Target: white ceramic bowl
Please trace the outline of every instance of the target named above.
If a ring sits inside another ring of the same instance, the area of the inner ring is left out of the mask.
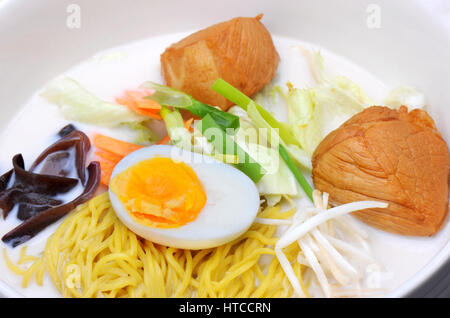
[[[205,0],[176,1],[146,0],[121,1],[117,0],[42,0],[38,1],[18,0],[0,0],[0,124],[3,128],[21,108],[33,93],[51,79],[73,65],[99,51],[128,42],[161,34],[196,29],[237,16],[254,16],[261,12],[265,14],[263,22],[273,34],[295,38],[319,45],[351,60],[384,81],[388,85],[406,84],[415,86],[426,95],[429,111],[447,142],[450,141],[450,91],[448,85],[450,46],[449,5],[447,1],[377,0],[282,1],[242,0],[215,1]],[[420,286],[450,258],[450,245],[447,238],[439,239],[439,246],[434,247],[434,255],[429,256],[411,277],[387,296],[395,297],[406,296]],[[19,295],[0,280],[0,295],[14,297]],[[79,28],[70,22],[70,14],[79,8],[81,12]],[[23,127],[29,129],[32,134],[32,127]]]

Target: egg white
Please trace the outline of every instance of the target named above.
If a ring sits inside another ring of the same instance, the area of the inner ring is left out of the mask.
[[[241,171],[233,167],[208,156],[183,150],[176,147],[165,145],[154,145],[136,151],[123,158],[114,168],[111,179],[128,168],[144,160],[150,159],[158,156],[170,158],[176,161],[182,161],[193,169],[201,183],[207,196],[207,201],[197,218],[185,225],[177,228],[164,229],[150,227],[136,222],[130,215],[115,193],[110,189],[109,194],[112,205],[119,219],[132,231],[143,238],[162,245],[178,248],[189,249],[202,249],[214,247],[224,244],[236,238],[245,232],[253,222],[259,209],[260,201],[259,193],[253,181]]]

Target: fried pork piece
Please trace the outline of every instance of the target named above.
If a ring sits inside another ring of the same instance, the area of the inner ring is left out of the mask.
[[[204,103],[226,110],[233,104],[210,88],[218,78],[222,78],[249,96],[253,95],[270,82],[274,75],[279,62],[279,56],[275,48],[270,34],[260,21],[262,14],[254,18],[247,18],[241,17],[217,24],[192,34],[167,48],[161,56],[162,73],[167,85],[187,93]]]
[[[377,106],[373,106],[354,116],[336,130],[332,132],[322,141],[313,154],[313,179],[316,189],[330,193],[330,204],[337,205],[362,200],[379,200],[387,202],[389,206],[385,209],[370,209],[354,213],[357,218],[370,225],[386,231],[404,235],[423,236],[430,236],[436,233],[443,224],[448,212],[449,178],[449,169],[450,161],[447,145],[437,130],[433,120],[426,112],[418,109],[408,113],[407,107],[403,106],[398,110]]]

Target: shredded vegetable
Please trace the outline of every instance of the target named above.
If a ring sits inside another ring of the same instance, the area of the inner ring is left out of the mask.
[[[266,137],[274,147],[272,136],[280,136],[276,139],[279,144],[275,145],[278,147],[284,143],[296,146],[297,142],[288,129],[287,129],[285,124],[278,121],[261,106],[256,103],[230,84],[222,79],[218,79],[213,85],[213,89],[245,110],[246,110],[248,115],[259,128],[265,128],[268,132]],[[292,165],[292,161],[287,151],[284,151],[282,157],[292,172],[307,195],[310,197],[311,188],[295,165]],[[281,151],[286,150],[286,147],[282,146]]]
[[[49,101],[58,105],[62,113],[66,119],[98,125],[113,127],[117,126],[123,123],[132,122],[139,122],[143,121],[147,118],[121,105],[116,104],[104,101],[95,96],[90,92],[85,89],[76,81],[68,77],[64,77],[56,79],[49,84],[40,95]]]
[[[188,150],[191,150],[191,134],[189,130],[185,126],[185,124],[181,115],[177,109],[175,109],[172,111],[166,107],[161,108],[161,115],[164,121],[172,145]]]
[[[208,114],[198,123],[197,128],[214,146],[221,154],[232,155],[236,155],[239,162],[234,165],[252,179],[256,183],[264,176],[264,172],[260,164],[250,157],[248,153],[244,151],[241,147],[236,144],[233,140],[209,114]]]
[[[218,78],[211,88],[248,112],[248,105],[251,103],[256,109],[260,117],[271,127],[278,130],[278,132],[283,141],[289,144],[299,145],[297,140],[292,134],[289,129],[288,125],[279,121],[275,119],[273,115],[271,114],[261,106],[254,102],[247,96],[241,92],[236,88],[222,79]]]
[[[130,122],[128,123],[123,123],[122,126],[124,126],[134,133],[134,137],[132,139],[132,143],[144,146],[147,146],[153,144],[158,138],[156,134],[147,126],[145,122]]]
[[[278,220],[271,222],[280,226],[288,226],[275,245],[275,253],[280,263],[297,295],[301,297],[305,296],[301,284],[296,277],[291,264],[284,254],[283,250],[292,244],[298,244],[301,249],[297,261],[306,266],[312,271],[314,279],[319,285],[324,296],[329,297],[334,296],[334,293],[343,292],[332,285],[331,281],[335,281],[340,286],[349,286],[353,284],[359,286],[360,275],[357,266],[359,261],[363,261],[373,263],[373,258],[365,248],[365,244],[359,244],[366,239],[366,235],[362,229],[353,223],[350,227],[342,227],[340,222],[336,222],[352,212],[370,208],[384,208],[388,206],[385,202],[371,201],[355,202],[327,209],[328,203],[328,194],[313,190],[314,207],[308,206],[299,207],[288,225],[285,219],[281,224]],[[258,218],[254,221],[270,225],[271,221]],[[349,236],[360,238],[350,241]],[[362,249],[356,245],[362,245]]]

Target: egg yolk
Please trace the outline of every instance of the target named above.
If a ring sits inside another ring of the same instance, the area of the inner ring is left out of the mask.
[[[191,167],[182,162],[176,162],[169,158],[157,157],[137,163],[114,177],[110,184],[110,188],[118,197],[132,217],[140,223],[151,227],[168,228],[178,227],[194,220],[198,215],[204,206],[207,198],[202,186],[197,176]]]

